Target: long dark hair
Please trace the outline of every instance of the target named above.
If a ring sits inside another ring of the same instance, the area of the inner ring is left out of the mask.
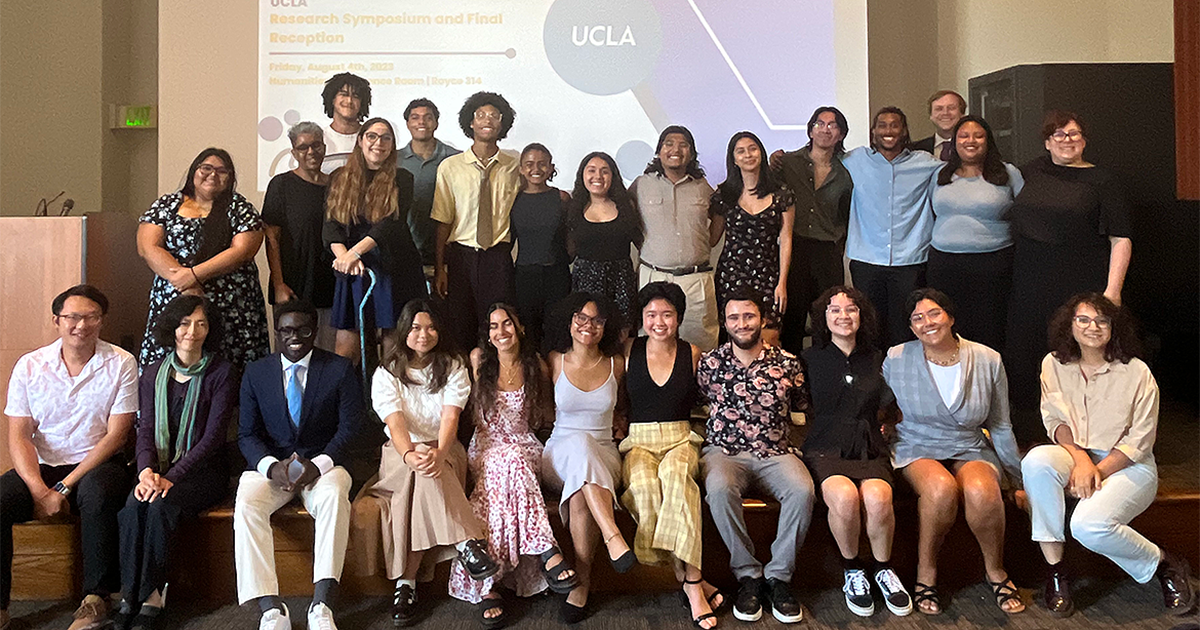
[[[606,196],[617,206],[618,216],[616,220],[626,224],[635,244],[640,248],[643,240],[642,221],[626,188],[615,160],[605,152],[595,151],[583,157],[578,168],[569,206],[570,210],[568,216],[570,223],[575,224],[584,220],[584,213],[590,202],[591,196],[584,182],[584,171],[588,162],[595,158],[600,158],[606,162],[612,174],[612,180]]]
[[[445,325],[445,319],[432,300],[424,298],[417,298],[408,302],[402,310],[395,328],[391,333],[394,342],[390,350],[382,356],[381,363],[391,374],[407,385],[420,384],[408,374],[409,365],[415,357],[415,352],[407,346],[406,339],[418,314],[426,313],[432,321],[434,329],[438,331],[438,341],[431,353],[432,374],[428,384],[429,393],[437,393],[444,387],[454,366],[462,363],[461,357],[454,345],[449,330]]]
[[[825,347],[832,342],[832,335],[826,320],[826,310],[834,296],[844,294],[859,308],[860,324],[855,337],[855,348],[876,349],[878,341],[878,316],[870,300],[859,290],[850,286],[838,285],[830,288],[823,292],[811,305],[810,312],[814,345]]]
[[[987,145],[982,170],[984,180],[996,186],[1006,186],[1009,181],[1009,176],[998,147],[995,143],[993,132],[989,124],[982,118],[972,115],[968,115],[960,119],[953,129],[950,140],[952,148],[948,162],[939,172],[937,182],[941,186],[949,184],[955,171],[962,166],[962,160],[957,151],[957,135],[963,124],[972,123],[979,125],[985,132]]]
[[[1104,361],[1119,361],[1125,365],[1133,358],[1140,356],[1141,348],[1132,319],[1125,308],[1116,305],[1101,293],[1092,292],[1077,294],[1073,296],[1055,312],[1048,327],[1048,341],[1053,355],[1062,365],[1081,359],[1081,350],[1072,333],[1075,313],[1080,304],[1087,304],[1093,307],[1099,315],[1108,317],[1111,321],[1110,328],[1110,339],[1104,350]]]
[[[595,304],[599,316],[607,319],[599,345],[600,351],[606,356],[612,357],[623,354],[623,347],[619,337],[623,326],[620,314],[611,300],[602,294],[596,294],[585,292],[574,292],[561,300],[552,308],[545,327],[545,346],[547,350],[564,353],[572,349],[572,338],[570,332],[574,315],[585,307],[590,302]]]
[[[194,179],[196,172],[205,160],[214,156],[221,160],[229,171],[229,175],[226,188],[213,199],[211,211],[203,223],[201,230],[201,243],[198,251],[191,259],[183,262],[195,265],[208,260],[228,248],[231,244],[233,235],[230,214],[232,208],[237,180],[235,168],[230,154],[223,149],[210,147],[200,152],[193,160],[188,169],[181,192],[186,197],[195,198],[195,188]]]
[[[386,119],[377,117],[365,121],[361,126],[352,152],[345,165],[334,172],[330,182],[326,202],[326,218],[344,225],[355,225],[361,220],[374,224],[401,211],[396,180],[398,155],[393,125]],[[375,172],[371,172],[363,155],[362,140],[367,131],[376,124],[384,124],[393,138],[392,151]]]
[[[730,206],[736,205],[744,189],[744,184],[740,169],[734,160],[734,149],[739,140],[749,137],[758,147],[761,157],[758,183],[752,192],[760,199],[781,189],[780,185],[776,180],[772,170],[767,166],[768,155],[762,142],[755,134],[749,131],[741,131],[733,135],[728,144],[726,159],[726,179],[717,187],[723,201]]]
[[[644,171],[645,174],[651,174],[666,175],[659,156],[668,134],[679,134],[683,136],[689,145],[691,154],[690,159],[685,167],[686,174],[696,180],[704,178],[705,172],[699,163],[696,145],[693,135],[687,128],[681,125],[670,125],[663,129],[659,136],[655,150],[655,156],[648,164]]]
[[[551,424],[553,417],[553,387],[545,371],[545,365],[534,347],[526,342],[525,331],[518,318],[516,308],[504,303],[495,303],[489,307],[487,315],[488,321],[493,313],[501,310],[514,322],[519,346],[519,358],[524,379],[525,401],[529,428],[534,431]],[[498,351],[491,343],[485,330],[479,345],[482,356],[472,394],[472,399],[482,418],[487,418],[495,406],[500,367]]]

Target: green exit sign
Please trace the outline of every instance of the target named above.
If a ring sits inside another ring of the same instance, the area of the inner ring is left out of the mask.
[[[110,107],[110,128],[115,129],[155,128],[157,124],[157,108],[153,105],[115,105]]]

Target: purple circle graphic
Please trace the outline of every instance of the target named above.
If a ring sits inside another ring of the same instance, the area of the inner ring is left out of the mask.
[[[300,113],[296,110],[292,109],[287,111],[284,115],[284,120],[287,125],[291,126],[297,124],[300,120]]]
[[[258,127],[258,132],[261,138],[268,141],[274,141],[281,137],[283,130],[283,124],[278,118],[271,116],[260,120]]]

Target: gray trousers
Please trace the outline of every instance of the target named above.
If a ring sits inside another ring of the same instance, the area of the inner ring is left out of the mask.
[[[797,555],[809,527],[814,501],[814,483],[804,464],[794,455],[790,454],[761,459],[750,453],[727,455],[718,447],[704,446],[700,466],[706,488],[706,496],[715,524],[730,553],[732,571],[737,579],[766,577],[791,582]],[[754,547],[745,523],[742,504],[743,496],[753,482],[780,502],[780,512],[776,536],[771,548],[771,560],[764,566],[754,555]]]

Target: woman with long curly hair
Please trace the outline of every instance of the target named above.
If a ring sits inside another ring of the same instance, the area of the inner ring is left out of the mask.
[[[428,295],[420,258],[407,226],[407,217],[413,198],[414,182],[410,172],[398,168],[393,126],[383,118],[371,118],[359,130],[358,141],[346,164],[332,173],[327,200],[323,240],[334,256],[335,283],[332,325],[338,330],[334,349],[339,355],[356,358],[359,350],[358,309],[370,284],[364,269],[371,269],[376,275],[376,284],[363,316],[365,324],[388,330],[396,321],[401,307],[414,298]],[[384,353],[389,350],[389,335],[383,335]]]
[[[550,589],[565,594],[578,585],[574,573],[561,555],[549,523],[539,480],[543,447],[534,433],[553,423],[553,390],[547,366],[527,339],[525,330],[511,305],[496,303],[489,308],[487,337],[470,355],[475,381],[471,397],[476,428],[468,450],[468,461],[475,483],[470,499],[476,516],[487,525],[489,552],[501,566],[498,574],[482,581],[472,580],[465,569],[456,565],[451,572],[450,595],[480,605],[480,622],[487,628],[505,623],[504,603],[497,588],[502,582],[522,598]]]

